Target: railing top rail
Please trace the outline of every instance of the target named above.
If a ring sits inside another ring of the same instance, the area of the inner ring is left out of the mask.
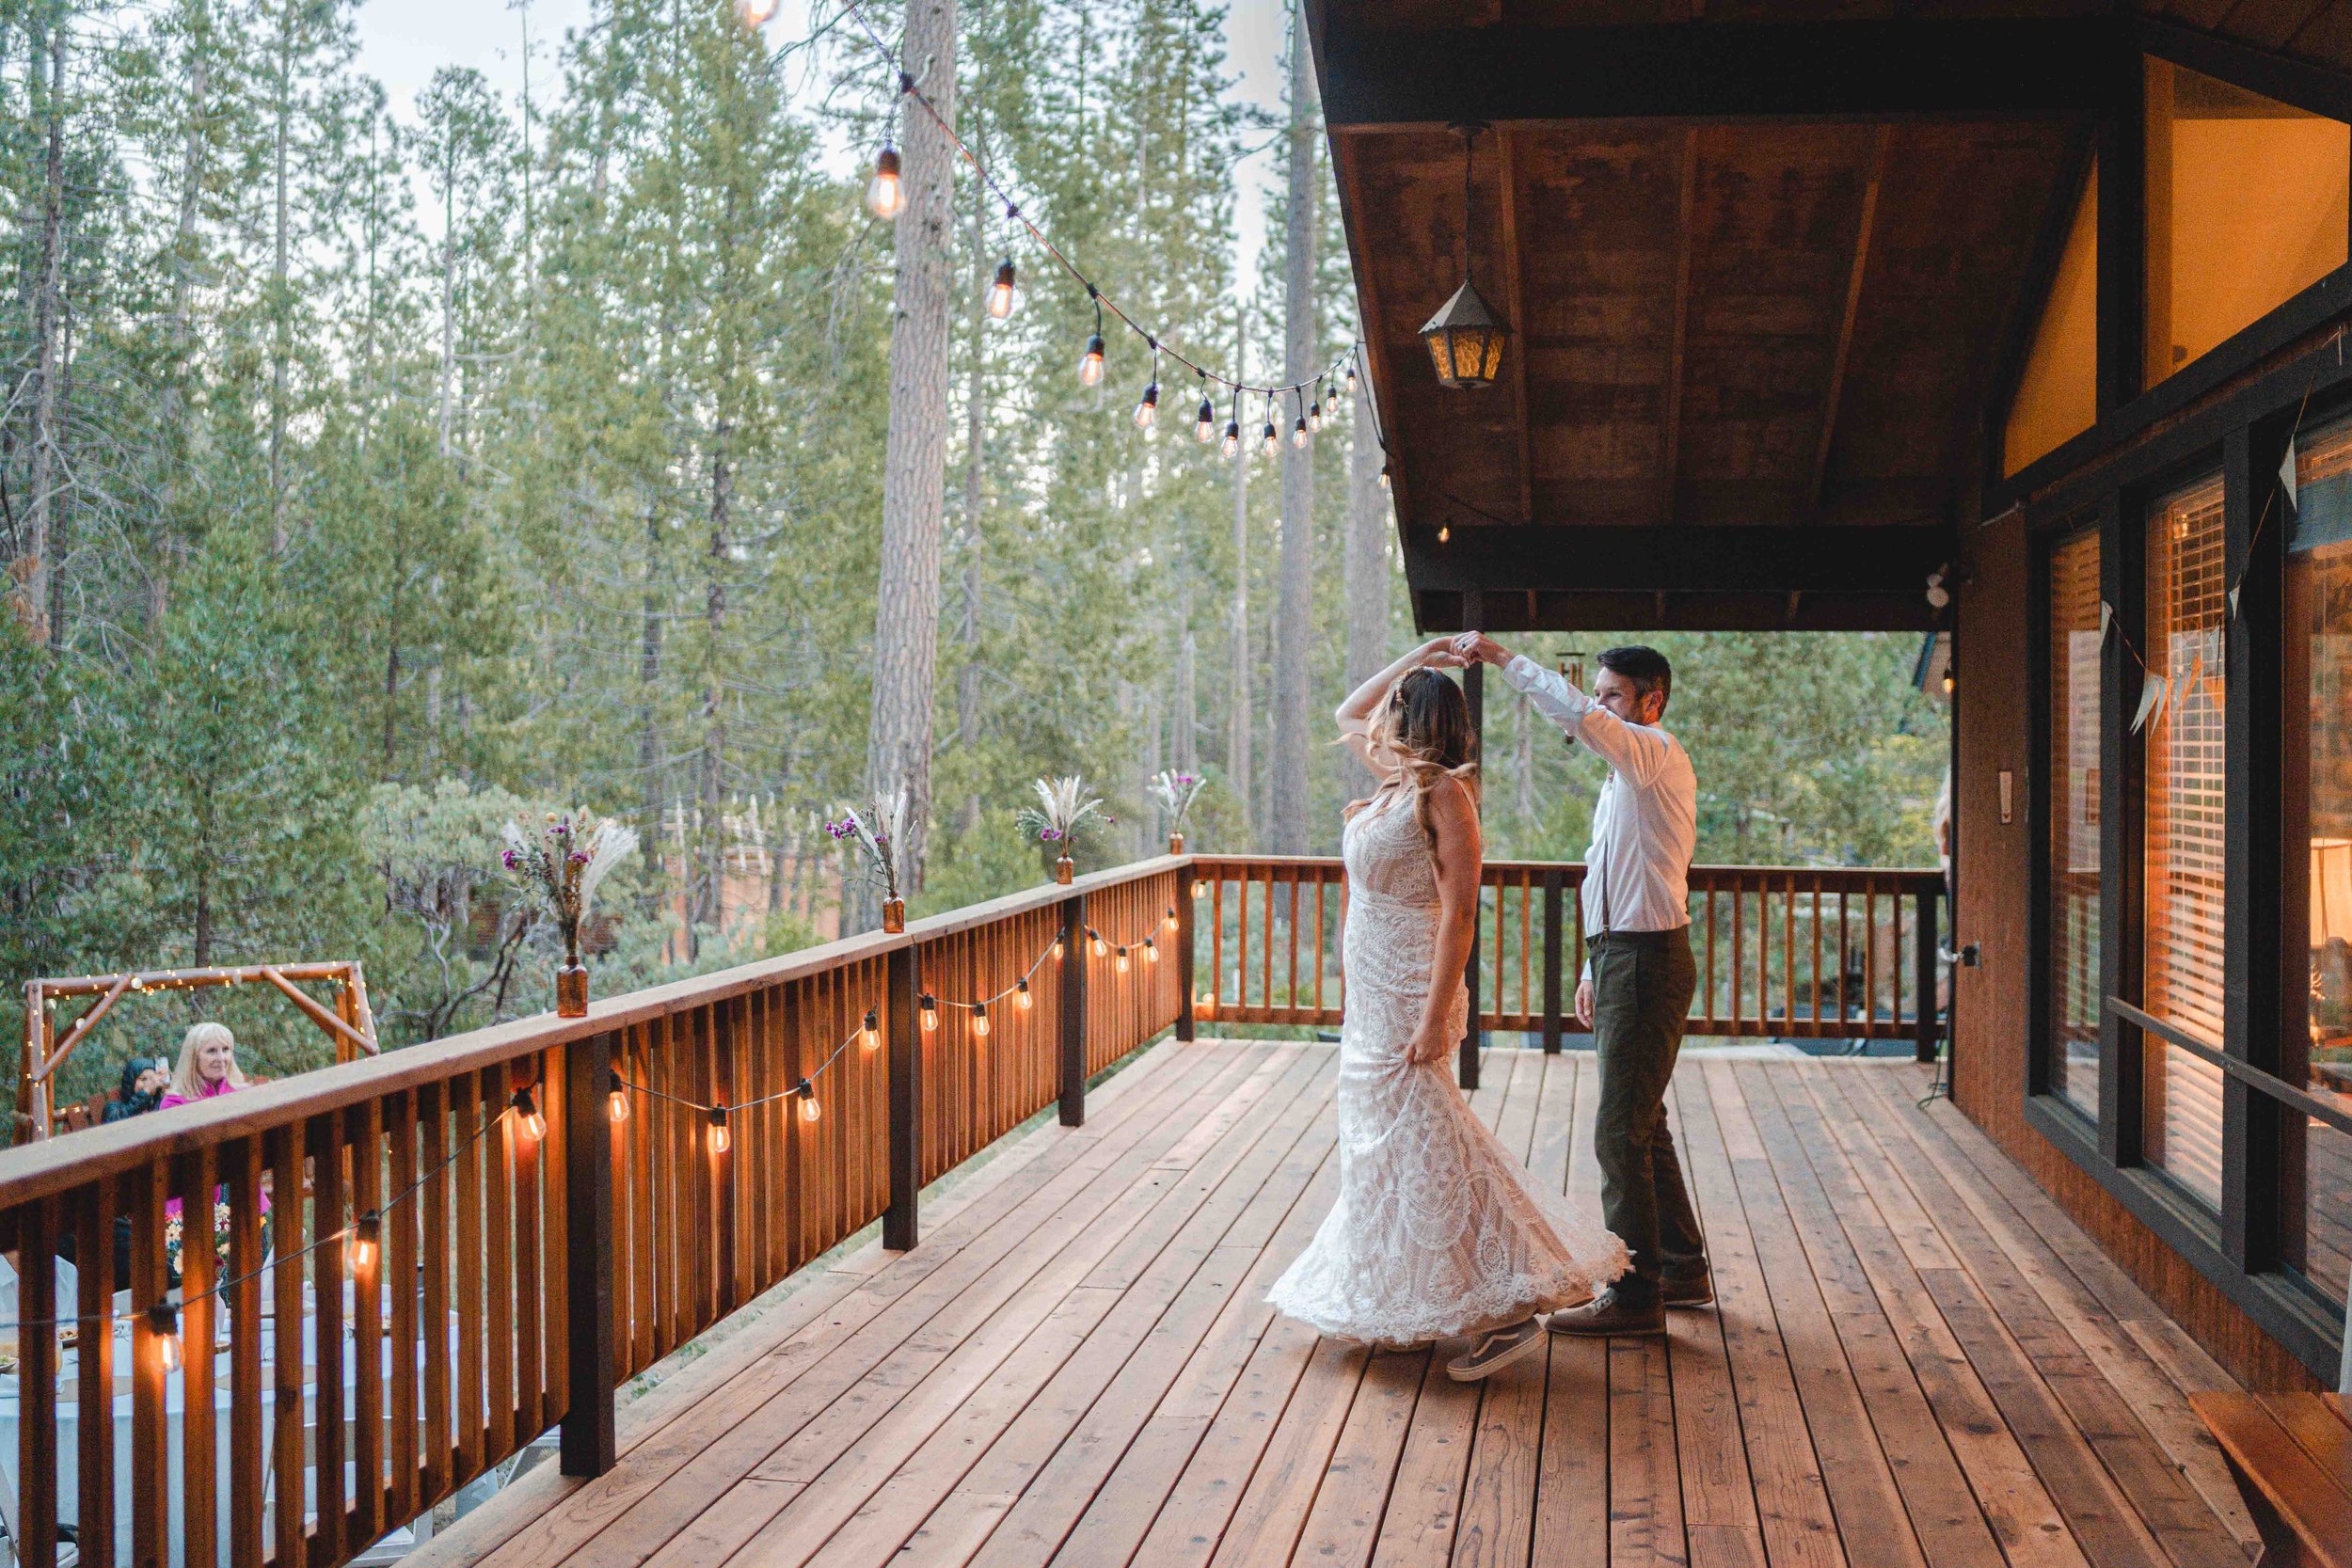
[[[383,1095],[511,1062],[539,1051],[725,1000],[956,934],[1096,891],[1141,880],[1191,863],[1191,856],[1163,856],[1078,877],[1070,885],[1050,884],[910,923],[902,933],[866,933],[786,955],[596,1001],[583,1019],[541,1014],[250,1087],[236,1094],[149,1114],[0,1152],[0,1208],[12,1207],[100,1179],[375,1099]]]
[[[1944,874],[1936,867],[1858,867],[1854,866],[1726,864],[1700,863],[1689,868],[1693,886],[1708,882],[1769,881],[1777,886],[1791,878],[1829,890],[1840,887],[1860,888],[1867,884],[1917,891],[1942,887]],[[1220,870],[1237,867],[1328,868],[1340,863],[1337,856],[1203,854],[1189,857],[1198,870]],[[1559,868],[1581,876],[1584,866],[1577,862],[1489,859],[1483,863],[1486,872],[1547,871]]]

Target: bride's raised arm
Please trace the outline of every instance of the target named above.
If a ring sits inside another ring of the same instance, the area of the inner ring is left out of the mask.
[[[1393,766],[1377,758],[1368,738],[1370,718],[1393,685],[1408,672],[1420,667],[1460,668],[1468,661],[1453,649],[1454,638],[1440,636],[1406,653],[1367,679],[1342,702],[1333,714],[1343,744],[1377,776],[1384,779],[1395,771]]]

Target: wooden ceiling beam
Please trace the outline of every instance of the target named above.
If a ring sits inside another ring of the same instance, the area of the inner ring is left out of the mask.
[[[1510,125],[1502,125],[1497,135],[1506,319],[1518,339],[1507,354],[1514,396],[1520,522],[1532,521],[1534,514],[1532,454],[1532,412],[1528,404],[1527,372],[1529,339],[1524,299],[1519,214],[1517,139]]]
[[[1677,515],[1682,394],[1688,327],[1697,162],[1697,128],[1684,130],[1678,171],[1679,206],[1676,242],[1671,335],[1664,373],[1661,473],[1658,521],[1671,525]]]
[[[1891,126],[1881,125],[1874,137],[1856,229],[1853,253],[1824,401],[1811,479],[1806,494],[1809,505],[1818,512],[1825,500],[1829,464],[1862,292],[1871,250],[1877,208],[1892,132]]]
[[[2134,35],[2122,17],[1939,19],[1911,18],[1739,24],[1664,24],[1584,27],[1472,26],[1393,33],[1374,31],[1347,6],[1325,6],[1315,30],[1325,116],[1333,132],[1438,126],[1463,121],[1659,119],[1713,120],[1767,119],[1822,119],[2075,116],[2098,108],[2099,65]]]
[[[1434,527],[1412,523],[1402,529],[1407,575],[1416,591],[1481,591],[1495,596],[1567,592],[1617,593],[1749,593],[1785,600],[1788,594],[1893,594],[1924,601],[1925,578],[1954,554],[1954,531],[1942,526],[1761,525],[1469,525],[1454,527],[1442,545]]]

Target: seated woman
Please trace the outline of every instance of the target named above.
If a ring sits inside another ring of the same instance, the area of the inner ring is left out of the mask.
[[[193,1025],[185,1035],[176,1069],[158,1109],[202,1101],[246,1087],[247,1079],[236,1062],[234,1035],[225,1024],[209,1021]],[[263,1175],[264,1191],[260,1195],[262,1251],[266,1255],[270,1249],[268,1174]],[[167,1223],[182,1216],[183,1203],[176,1197],[166,1200],[165,1212]],[[227,1188],[215,1187],[215,1205],[227,1203]],[[175,1256],[168,1273],[176,1285],[179,1272]]]

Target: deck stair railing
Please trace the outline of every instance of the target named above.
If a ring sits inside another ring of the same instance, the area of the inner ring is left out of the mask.
[[[1338,863],[1167,856],[769,960],[596,1003],[585,1020],[533,1017],[0,1153],[0,1242],[18,1275],[12,1412],[14,1476],[0,1507],[21,1561],[54,1568],[70,1522],[80,1563],[341,1565],[553,1428],[567,1474],[597,1475],[615,1462],[614,1388],[875,1220],[890,1248],[915,1244],[921,1188],[1046,1107],[1083,1122],[1087,1079],[1171,1027],[1188,1039],[1195,1022],[1337,1022]],[[1717,915],[1705,1006],[1716,1033],[1873,1033],[1912,1027],[1885,942],[1867,941],[1862,992],[1818,999],[1802,931],[1901,932],[1902,901],[1931,908],[1920,874],[1740,871],[1701,878]],[[1487,1026],[1560,1032],[1560,989],[1573,980],[1575,866],[1491,865],[1477,984]],[[1742,932],[1777,924],[1779,958],[1752,958]],[[1803,1005],[1775,1021],[1759,987]],[[216,1213],[218,1247],[201,1244],[205,1212]],[[191,1240],[168,1250],[179,1212]]]

